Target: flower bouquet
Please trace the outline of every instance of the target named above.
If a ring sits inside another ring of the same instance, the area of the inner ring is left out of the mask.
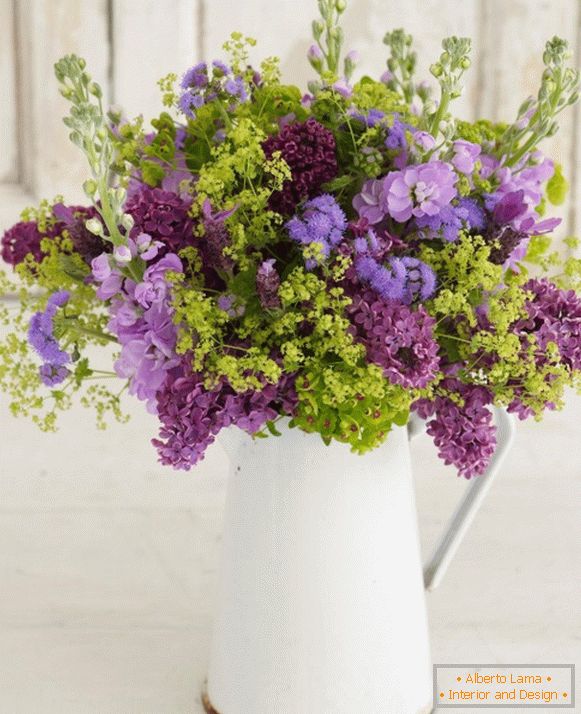
[[[61,197],[29,210],[2,238],[2,257],[16,273],[0,277],[0,290],[19,295],[18,308],[2,307],[2,320],[10,326],[0,345],[0,386],[9,394],[14,415],[30,415],[43,430],[55,429],[58,411],[79,402],[95,410],[101,427],[109,415],[124,421],[121,396],[125,388],[160,419],[159,435],[152,440],[162,463],[185,470],[198,463],[221,430],[234,425],[256,437],[277,436],[277,421],[288,417],[288,426],[347,444],[358,454],[375,448],[415,412],[425,420],[442,459],[467,478],[483,473],[496,447],[491,405],[502,406],[524,419],[561,406],[566,387],[581,385],[581,261],[552,250],[550,233],[560,224],[549,208],[562,202],[568,186],[559,166],[539,152],[539,142],[557,131],[556,115],[577,100],[579,74],[567,66],[567,43],[557,38],[547,42],[539,94],[524,101],[513,124],[456,121],[450,111],[470,62],[470,40],[454,37],[444,40],[442,56],[430,67],[436,89],[414,78],[415,55],[410,37],[400,29],[386,34],[387,68],[379,77],[356,77],[357,54],[341,54],[343,0],[319,0],[320,18],[313,23],[314,43],[307,54],[315,75],[306,93],[282,81],[275,57],[250,67],[247,50],[255,41],[234,33],[224,46],[226,61],[199,62],[179,78],[172,74],[159,81],[165,109],[147,128],[142,117],[132,120],[102,107],[102,93],[79,57],[67,55],[54,66],[61,93],[71,104],[65,121],[72,140],[86,156],[91,176],[84,185],[88,206],[67,205]],[[96,361],[94,347],[115,347],[102,353],[114,366]]]

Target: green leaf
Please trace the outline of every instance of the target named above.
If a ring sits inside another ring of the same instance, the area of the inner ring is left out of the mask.
[[[266,422],[266,426],[269,432],[274,436],[281,436],[281,432],[278,431],[273,421],[270,420]]]
[[[526,261],[533,264],[539,264],[541,260],[546,254],[550,247],[552,242],[550,236],[544,235],[539,235],[537,236],[532,236],[529,244],[525,258]]]
[[[79,261],[75,256],[62,253],[58,253],[58,260],[59,268],[69,277],[78,282],[84,282],[85,279],[90,272],[88,266],[79,262]]]
[[[164,176],[164,169],[156,162],[148,160],[142,160],[141,165],[140,166],[144,182],[150,186],[155,187],[160,184]]]

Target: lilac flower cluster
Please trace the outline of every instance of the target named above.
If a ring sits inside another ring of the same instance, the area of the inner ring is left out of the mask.
[[[304,122],[287,123],[280,131],[278,135],[270,137],[262,144],[266,157],[270,159],[278,151],[291,169],[291,179],[285,182],[281,191],[276,192],[271,196],[270,205],[272,209],[284,215],[290,215],[301,200],[318,194],[322,185],[336,177],[338,170],[335,136],[312,117]]]
[[[64,290],[53,293],[49,298],[44,312],[38,312],[33,315],[29,323],[28,341],[44,362],[39,371],[42,382],[47,386],[54,386],[63,382],[70,373],[66,366],[71,360],[70,354],[61,349],[55,336],[53,320],[59,308],[63,307],[68,301],[70,297],[70,293]]]
[[[337,247],[342,240],[347,226],[347,220],[345,214],[335,199],[332,195],[324,194],[305,203],[301,216],[295,216],[286,223],[286,227],[291,239],[304,246],[314,244],[319,244],[322,258],[327,258],[333,249]],[[320,261],[313,258],[306,261],[306,268],[313,269]]]
[[[196,113],[203,105],[216,99],[225,99],[230,102],[245,103],[249,98],[246,82],[241,75],[234,75],[232,69],[220,60],[214,60],[209,68],[206,62],[200,62],[189,69],[184,75],[180,84],[182,91],[179,100],[179,106],[184,115],[191,119],[195,119]]]
[[[160,244],[151,240],[150,236],[142,234],[136,243],[128,242],[127,251],[116,249],[112,256],[103,254],[93,261],[93,277],[100,285],[98,295],[104,300],[111,300],[109,329],[117,338],[121,346],[120,355],[114,366],[119,376],[129,380],[129,392],[147,403],[147,408],[152,414],[156,412],[156,394],[164,382],[168,371],[177,366],[181,360],[176,353],[177,328],[172,319],[171,297],[167,274],[184,272],[179,256],[168,252],[160,259],[148,266],[141,281],[137,283],[123,275],[119,268],[139,252],[144,261],[152,261],[157,258]]]
[[[561,363],[572,371],[581,370],[581,300],[574,290],[561,290],[546,279],[532,279],[523,287],[532,295],[526,306],[528,317],[517,321],[511,329],[520,339],[525,351],[528,347],[532,337],[535,341],[537,348],[535,359],[540,368],[548,363],[547,350],[550,345],[556,345]],[[516,413],[522,419],[533,415],[533,411],[517,396],[509,407],[509,411]],[[547,404],[548,409],[553,405]],[[520,391],[517,386],[516,393]]]
[[[438,346],[433,333],[435,322],[421,305],[415,311],[402,303],[381,301],[372,291],[355,293],[348,311],[352,324],[351,331],[356,340],[366,347],[368,361],[381,366],[386,377],[392,383],[408,388],[424,388],[436,377],[439,367]]]
[[[158,451],[161,463],[172,466],[177,469],[188,470],[202,459],[208,446],[212,443],[221,429],[234,424],[250,434],[258,432],[267,421],[276,419],[280,411],[292,415],[296,408],[297,399],[294,387],[294,375],[285,375],[279,383],[266,385],[260,390],[236,393],[224,379],[212,389],[204,388],[204,376],[191,371],[191,367],[187,361],[168,372],[166,379],[157,396],[157,413],[162,425],[160,429],[159,438],[152,441]]]
[[[427,432],[432,437],[442,459],[445,463],[454,465],[462,476],[469,478],[483,474],[496,447],[496,431],[491,410],[487,407],[492,403],[492,394],[485,387],[465,384],[453,377],[447,377],[440,385],[441,389],[457,394],[461,401],[460,405],[448,397],[438,396],[433,400],[420,399],[412,406],[421,418],[428,419]]]

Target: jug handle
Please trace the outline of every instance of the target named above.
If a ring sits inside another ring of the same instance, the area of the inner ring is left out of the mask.
[[[484,474],[471,479],[467,487],[467,491],[452,516],[424,569],[424,586],[428,591],[432,591],[440,584],[456,552],[489,490],[513,442],[515,431],[515,418],[503,409],[494,407],[494,412],[497,431],[497,447]],[[410,440],[425,430],[425,423],[420,418],[413,418],[408,425],[408,432]]]

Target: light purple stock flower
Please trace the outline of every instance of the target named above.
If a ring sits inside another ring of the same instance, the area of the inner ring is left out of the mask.
[[[443,207],[447,206],[456,195],[455,185],[457,177],[451,165],[441,161],[435,161],[415,166],[409,166],[400,171],[392,172],[384,179],[381,198],[381,207],[398,222],[405,222],[413,216],[419,217],[437,215]]]
[[[456,140],[453,144],[454,157],[451,160],[452,165],[461,173],[468,175],[472,173],[475,167],[475,164],[481,152],[481,147],[477,144],[463,140]]]

